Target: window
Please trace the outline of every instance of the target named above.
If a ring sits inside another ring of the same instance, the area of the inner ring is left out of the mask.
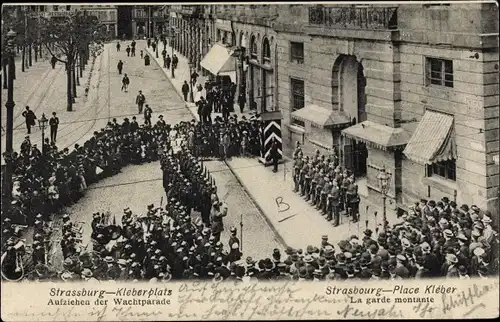
[[[58,5],[53,5],[53,11],[58,11]]]
[[[447,179],[447,180],[456,181],[456,160],[446,160],[448,161],[437,162],[427,166],[427,176],[429,177],[434,176],[438,176]]]
[[[304,82],[303,80],[291,78],[291,102],[292,112],[299,109],[303,108],[305,104]],[[294,118],[293,123],[293,124],[298,125],[304,127],[305,125],[303,121],[295,120]]]
[[[40,11],[43,12],[45,11],[45,6],[41,5],[43,6],[39,6]]]
[[[257,59],[257,44],[255,36],[252,36],[251,39],[251,45],[250,43],[251,49],[251,58],[253,59]]]
[[[263,51],[262,56],[263,54],[263,59],[264,63],[270,63],[271,59],[271,55],[270,48],[269,40],[266,38],[265,37],[263,44]]]
[[[304,47],[303,43],[295,42],[291,42],[290,45],[291,50],[290,53],[290,58],[291,62],[295,62],[299,64],[300,64],[304,63]]]
[[[436,85],[449,87],[453,87],[453,61],[449,60],[434,58],[426,58],[426,85]]]
[[[71,5],[66,5],[66,11],[71,11]]]

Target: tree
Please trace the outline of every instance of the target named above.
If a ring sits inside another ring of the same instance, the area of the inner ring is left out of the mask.
[[[47,49],[49,53],[66,66],[67,78],[67,110],[71,112],[76,93],[74,84],[74,75],[76,67],[77,56],[82,47],[87,47],[91,41],[97,41],[99,23],[97,17],[93,16],[87,15],[86,11],[76,11],[65,16],[61,16],[48,18],[44,18],[40,27],[41,41]]]

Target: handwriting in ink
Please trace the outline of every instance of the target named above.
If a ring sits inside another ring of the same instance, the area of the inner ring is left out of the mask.
[[[278,212],[285,212],[289,210],[290,209],[290,205],[287,203],[283,201],[283,197],[277,197],[275,200],[278,208]],[[283,208],[282,206],[283,204]],[[284,208],[286,209],[283,209]]]
[[[470,315],[471,314],[480,307],[480,304],[485,304],[479,300],[487,294],[499,287],[499,283],[500,282],[496,281],[492,284],[488,285],[484,285],[481,287],[476,284],[466,290],[464,290],[457,294],[452,296],[452,295],[443,294],[441,298],[442,302],[442,310],[443,314],[446,314],[457,308],[462,307],[468,308],[470,307],[474,307],[469,310],[466,315]]]

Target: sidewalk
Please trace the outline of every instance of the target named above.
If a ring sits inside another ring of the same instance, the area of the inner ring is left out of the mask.
[[[341,240],[346,239],[353,235],[362,238],[364,229],[369,228],[375,233],[376,223],[372,212],[379,208],[375,205],[369,205],[368,215],[366,213],[366,203],[362,203],[366,198],[361,197],[363,201],[360,205],[360,223],[350,223],[346,216],[341,216],[341,224],[337,227],[333,227],[333,221],[329,222],[314,208],[301,197],[293,191],[293,180],[292,176],[293,166],[291,161],[285,161],[277,173],[273,173],[271,167],[264,167],[257,159],[239,158],[233,158],[227,161],[228,166],[267,219],[268,223],[285,242],[289,246],[296,248],[304,248],[308,245],[320,245],[322,235],[329,235],[329,241],[337,247],[337,243]],[[397,222],[395,213],[388,209],[387,218],[391,224]],[[381,210],[376,221],[381,225],[382,219]],[[364,223],[368,218],[368,226]]]
[[[174,73],[176,78],[172,78],[171,71],[170,69],[163,68],[163,59],[160,52],[163,50],[163,44],[160,43],[159,48],[160,49],[158,59],[151,48],[147,48],[147,42],[144,40],[138,40],[136,52],[140,52],[141,49],[148,53],[151,58],[153,63],[157,62],[181,98],[183,100],[183,95],[181,89],[184,81],[188,81],[189,84],[190,76],[189,63],[187,58],[182,55],[178,52],[174,50],[174,52],[177,56],[179,61]],[[235,103],[235,112],[231,113],[231,115],[237,115],[240,120],[242,115],[248,118],[255,115],[255,111],[250,111],[247,106],[242,114],[241,112],[240,114],[239,107]],[[186,106],[190,111],[198,122],[199,120],[195,103],[186,102]],[[194,88],[200,83],[204,87],[206,77],[200,75]],[[167,53],[172,56],[172,48],[168,46],[166,48]],[[222,117],[222,113],[212,113],[212,119],[218,116]],[[206,98],[206,92],[204,88],[202,91],[202,96]],[[188,99],[189,101],[189,94]]]

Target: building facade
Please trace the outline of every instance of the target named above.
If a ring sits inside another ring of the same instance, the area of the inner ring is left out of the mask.
[[[279,105],[286,125],[282,131],[290,146],[296,141],[304,143],[304,149],[311,151],[317,149],[326,152],[335,147],[344,165],[354,170],[360,178],[364,176],[369,200],[379,201],[381,192],[376,176],[384,167],[391,176],[388,196],[394,208],[404,208],[420,198],[439,200],[443,197],[478,206],[498,214],[499,169],[492,159],[499,152],[498,103],[498,21],[494,4],[459,4],[437,5],[408,4],[393,6],[288,6],[288,11],[280,10],[280,20],[273,26],[278,36]],[[470,17],[468,24],[456,24],[463,16]]]
[[[239,49],[236,82],[247,94],[247,103],[258,109],[278,110],[282,114],[283,151],[289,155],[296,141],[303,143],[303,150],[309,154],[317,150],[328,153],[335,149],[343,165],[354,170],[366,192],[366,198],[379,205],[382,193],[377,177],[384,168],[391,178],[387,195],[390,207],[403,209],[420,198],[439,200],[444,197],[462,203],[473,204],[498,214],[499,168],[495,161],[499,155],[498,24],[496,5],[487,3],[451,4],[353,5],[315,5],[203,6],[209,13],[204,16],[201,38],[208,39],[208,45],[218,42]],[[189,38],[199,39],[200,35],[190,32],[188,20],[178,15],[176,25],[182,35],[177,44],[183,54],[189,47]],[[467,17],[468,23],[457,23]],[[202,46],[201,57],[208,46]]]
[[[105,32],[110,39],[116,38],[118,32],[117,17],[117,5],[30,5],[29,8],[32,14],[41,15],[48,17],[64,16],[78,10],[85,10],[89,13],[87,14],[96,16],[103,27]]]
[[[208,21],[210,19],[212,6],[193,5],[189,6],[185,5],[175,5],[170,7],[170,15],[171,25],[174,34],[173,43],[175,50],[179,51],[183,56],[187,57],[192,64],[193,68],[199,71],[201,70],[201,61],[203,57],[208,51],[210,44],[213,40],[210,36],[213,32]]]
[[[133,6],[132,11],[132,36],[135,38],[148,38],[162,35],[168,30],[169,22],[169,10],[170,6],[164,5],[146,5],[142,6]]]

